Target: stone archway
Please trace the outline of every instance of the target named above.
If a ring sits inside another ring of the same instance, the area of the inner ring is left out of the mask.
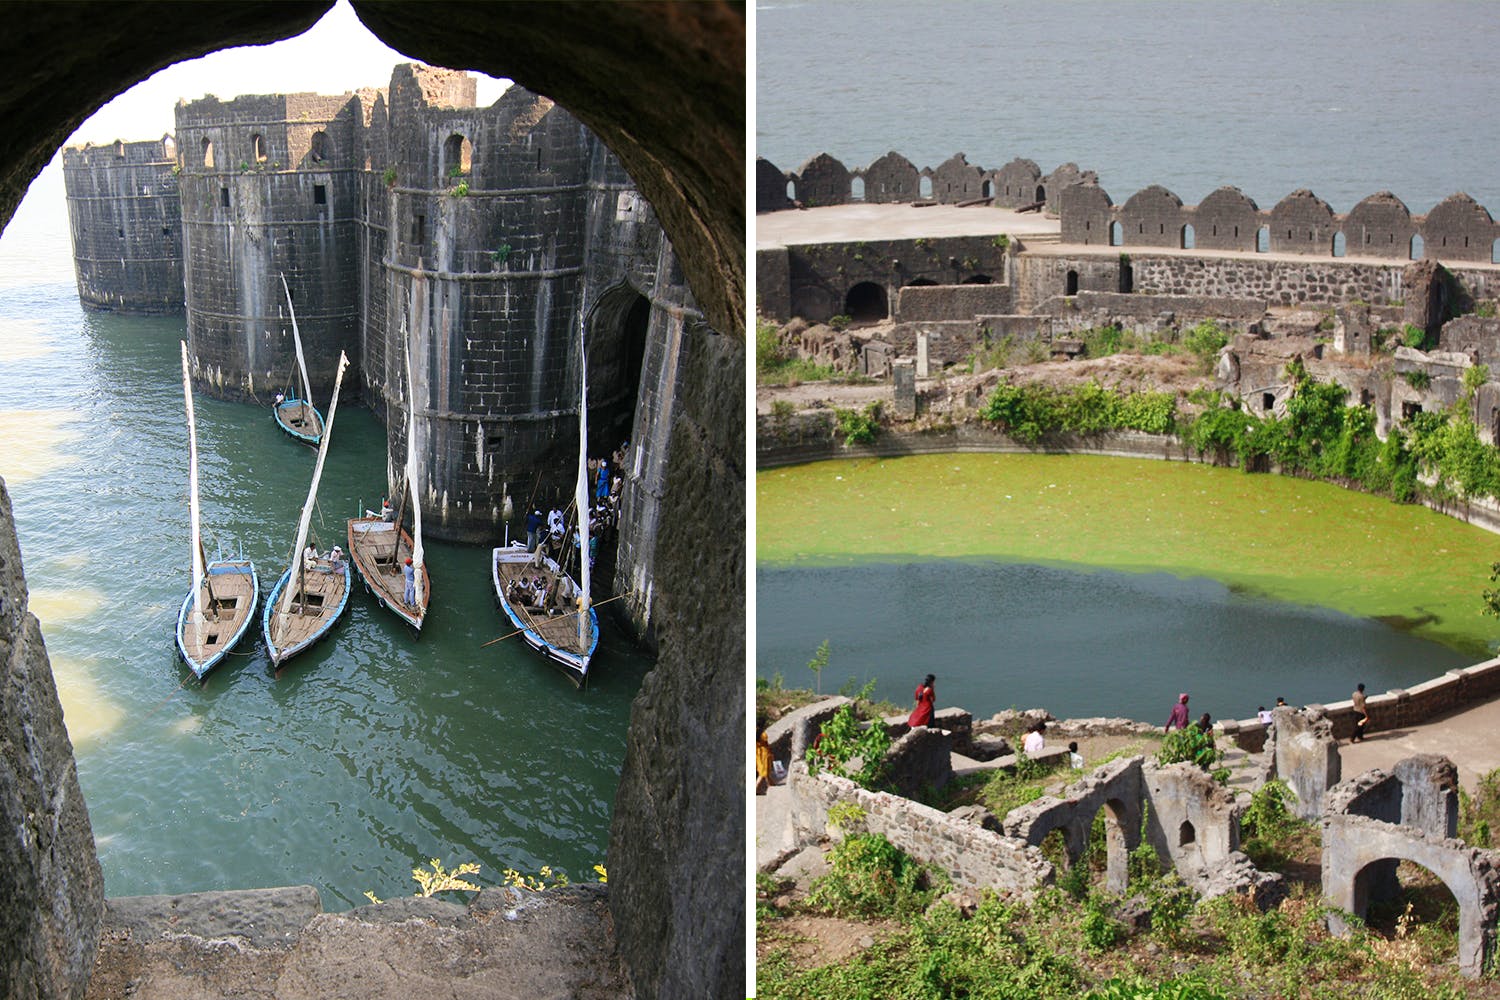
[[[651,305],[647,297],[626,283],[607,290],[592,307],[585,321],[585,338],[590,402],[589,437],[594,454],[605,454],[617,443],[628,438],[633,425],[651,316]]]
[[[595,4],[570,0],[491,7],[442,0],[422,4],[398,1],[353,5],[361,20],[386,43],[417,60],[509,78],[567,108],[611,148],[652,205],[681,262],[687,283],[718,336],[698,327],[678,357],[688,389],[674,420],[661,521],[676,530],[656,540],[660,598],[668,608],[696,609],[693,622],[666,613],[660,624],[660,656],[634,707],[611,828],[609,897],[620,951],[639,995],[721,996],[743,989],[745,918],[741,858],[744,844],[743,756],[735,739],[687,744],[685,734],[740,732],[744,716],[743,532],[744,430],[740,408],[722,405],[743,388],[745,51],[743,6],[724,0],[689,5]],[[9,46],[7,83],[0,84],[0,117],[9,140],[0,172],[0,224],[9,221],[28,186],[77,126],[102,104],[163,67],[224,48],[269,43],[307,31],[332,5],[328,0],[280,3],[232,2],[195,7],[190,18],[168,3],[27,5],[25,44]],[[34,872],[0,872],[0,896],[35,899]],[[37,773],[72,772],[71,749],[65,740],[32,762]],[[95,922],[68,941],[86,980],[98,931]],[[21,830],[24,822],[10,822],[14,803],[0,803],[0,829]],[[18,941],[6,939],[0,949],[19,954]]]
[[[869,281],[858,283],[848,289],[845,297],[844,312],[856,323],[878,322],[889,317],[889,309],[886,291],[881,285]]]

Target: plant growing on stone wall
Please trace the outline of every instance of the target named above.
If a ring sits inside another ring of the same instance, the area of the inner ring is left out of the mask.
[[[1008,249],[1009,245],[1009,237],[1005,234],[1001,234],[992,238],[991,245],[995,248],[1004,251]]]
[[[1400,377],[1411,387],[1419,391],[1425,391],[1431,385],[1431,376],[1429,372],[1418,370],[1411,370],[1400,373]]]
[[[930,238],[922,237],[918,237],[913,242],[914,247],[921,250],[930,250],[933,246],[933,242]]]
[[[1401,335],[1402,344],[1410,348],[1421,350],[1426,350],[1427,332],[1414,324],[1408,323],[1403,325]]]
[[[851,316],[844,314],[839,314],[831,317],[828,321],[828,326],[837,331],[841,331],[847,328],[853,321]]]
[[[1480,387],[1488,381],[1490,376],[1490,371],[1487,365],[1477,364],[1465,369],[1462,378],[1464,393],[1464,398],[1467,402],[1472,400]]]
[[[938,890],[932,883],[941,880],[880,834],[861,834],[847,838],[828,853],[830,872],[815,881],[806,901],[808,908],[844,917],[912,917],[926,909]]]
[[[846,445],[873,443],[880,427],[881,403],[877,400],[867,404],[860,412],[850,409],[836,408],[834,412],[838,431],[842,434]]]
[[[466,197],[469,192],[469,186],[466,180],[460,182],[454,187],[450,193],[453,198],[461,198]]]
[[[492,263],[504,265],[513,250],[509,243],[503,243],[495,249],[489,252],[489,257]]]
[[[1212,734],[1201,730],[1193,723],[1184,728],[1166,733],[1157,755],[1157,764],[1166,765],[1181,762],[1190,762],[1211,773],[1224,756],[1224,751],[1214,745]],[[1227,783],[1227,779],[1219,783]]]
[[[832,830],[836,830],[845,835],[855,833],[867,816],[867,811],[856,803],[847,801],[840,801],[829,807],[827,815],[827,826]]]
[[[248,161],[242,160],[239,164],[239,169],[241,173],[248,173],[251,169]]]
[[[389,188],[394,188],[397,178],[397,173],[394,167],[386,167],[383,172],[382,177],[383,182]]]
[[[845,704],[823,727],[820,738],[807,755],[809,774],[815,774],[823,770],[848,779],[866,789],[876,791],[887,770],[886,754],[890,747],[890,735],[878,720],[866,726],[856,717],[853,706]]]
[[[1476,303],[1474,313],[1474,315],[1480,318],[1495,318],[1497,314],[1497,306],[1495,300],[1484,300]]]

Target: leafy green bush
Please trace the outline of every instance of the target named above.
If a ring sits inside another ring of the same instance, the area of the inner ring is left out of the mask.
[[[1207,373],[1212,371],[1219,352],[1229,341],[1228,333],[1212,320],[1207,320],[1189,329],[1183,334],[1182,341],[1183,346],[1198,359],[1200,370]]]
[[[1187,981],[1153,984],[1141,978],[1135,977],[1128,979],[1112,979],[1102,983],[1085,995],[1084,1000],[1229,1000],[1230,996],[1202,983]]]
[[[1427,333],[1424,329],[1413,324],[1408,323],[1403,325],[1401,332],[1401,341],[1407,347],[1420,350],[1426,350]]]
[[[1195,724],[1190,724],[1186,728],[1172,731],[1166,734],[1157,755],[1157,761],[1161,766],[1181,762],[1191,762],[1206,770],[1211,770],[1224,758],[1224,751],[1215,747],[1212,734],[1201,729]]]
[[[828,326],[837,331],[845,330],[853,321],[851,316],[843,314],[839,314],[831,317],[828,321]]]
[[[872,443],[880,428],[881,402],[877,400],[869,403],[860,412],[850,409],[836,408],[834,412],[838,430],[843,436],[846,445]]]
[[[979,412],[981,418],[1000,425],[1012,438],[1033,445],[1045,434],[1058,431],[1086,435],[1115,430],[1136,430],[1159,434],[1172,433],[1177,423],[1176,395],[1163,392],[1121,393],[1092,381],[1065,391],[1034,384],[1016,385],[1000,382]]]
[[[859,834],[848,837],[829,852],[830,872],[815,881],[806,901],[809,908],[844,917],[903,917],[920,913],[930,902],[936,891],[929,887],[932,881],[926,869],[880,834]]]
[[[1105,898],[1100,893],[1091,893],[1085,902],[1080,927],[1085,944],[1091,951],[1100,952],[1110,949],[1123,940],[1126,935],[1125,927],[1109,913]]]
[[[1480,777],[1475,795],[1471,797],[1461,787],[1459,793],[1459,837],[1472,846],[1487,848],[1494,847],[1494,832],[1500,829],[1500,769],[1488,771]],[[1496,564],[1498,574],[1500,572],[1500,564]]]
[[[843,705],[823,727],[820,740],[806,755],[809,772],[815,774],[822,770],[847,778],[864,788],[874,790],[878,787],[887,769],[885,756],[890,746],[890,736],[879,720],[865,727],[857,718],[852,705]],[[859,767],[852,766],[857,759]]]

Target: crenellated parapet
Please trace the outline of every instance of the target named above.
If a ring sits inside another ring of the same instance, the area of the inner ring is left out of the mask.
[[[170,135],[157,140],[64,148],[63,172],[76,277],[81,304],[91,309],[137,313],[160,313],[180,310],[183,305],[183,253],[175,142]]]
[[[756,212],[761,213],[800,207],[818,207],[859,203],[882,204],[922,202],[945,204],[988,202],[997,207],[1015,209],[1041,207],[1056,212],[1056,196],[1074,184],[1096,181],[1096,175],[1068,162],[1045,176],[1032,160],[1016,159],[996,170],[968,163],[964,153],[958,153],[936,167],[919,168],[899,153],[891,151],[865,167],[848,167],[826,152],[818,154],[790,173],[761,157],[756,162]]]
[[[1340,214],[1309,189],[1294,190],[1266,212],[1235,187],[1221,187],[1195,206],[1185,204],[1172,192],[1156,184],[1138,192],[1118,207],[1099,185],[1087,183],[1065,189],[1058,201],[1063,243],[1090,245],[1235,251],[1246,253],[1294,254],[1313,257],[1397,260],[1433,259],[1460,262],[1493,262],[1500,230],[1488,211],[1466,194],[1450,195],[1425,215],[1413,215],[1401,200],[1386,190],[1362,199],[1346,214]]]

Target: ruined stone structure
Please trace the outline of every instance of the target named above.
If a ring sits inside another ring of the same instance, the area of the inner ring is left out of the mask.
[[[1415,862],[1436,875],[1454,896],[1459,910],[1458,968],[1467,976],[1479,977],[1495,950],[1497,921],[1500,917],[1500,852],[1473,848],[1454,838],[1457,826],[1457,773],[1452,762],[1438,755],[1420,755],[1399,761],[1389,774],[1376,769],[1331,788],[1323,823],[1322,883],[1324,896],[1340,910],[1364,918],[1369,903],[1392,898],[1401,890],[1396,868],[1400,860]],[[1348,933],[1348,923],[1336,912],[1328,917],[1333,933]]]
[[[686,7],[561,2],[500,8],[354,0],[355,13],[387,44],[432,64],[471,67],[551,96],[603,138],[638,183],[679,253],[681,267],[713,330],[680,345],[680,392],[669,438],[661,519],[674,527],[651,542],[657,564],[655,587],[660,655],[634,705],[609,845],[609,908],[631,985],[639,997],[727,996],[745,988],[743,869],[731,863],[744,845],[743,748],[704,735],[739,731],[743,724],[744,436],[742,394],[744,371],[744,12],[738,4],[711,1]],[[99,105],[163,66],[225,47],[264,43],[301,33],[331,7],[329,0],[279,4],[232,3],[195,10],[195,17],[159,17],[143,32],[141,8],[102,3],[28,8],[26,43],[11,54],[10,86],[0,86],[0,116],[10,139],[0,176],[0,221],[8,221],[28,185],[73,130]],[[45,988],[30,969],[5,969],[4,993],[24,994]],[[28,765],[54,772],[71,766],[71,754],[28,756]],[[29,706],[5,705],[5,726],[33,724]],[[93,857],[92,845],[80,841],[61,850],[69,863]],[[0,949],[14,953],[22,936],[7,922]],[[45,990],[47,996],[81,992],[86,969],[68,990]],[[38,106],[36,88],[50,95]]]
[[[63,175],[67,199],[74,264],[80,300],[85,308],[134,313],[160,313],[183,309],[183,247],[175,143],[169,135],[159,140],[64,148]]]
[[[1018,158],[995,170],[968,163],[965,155],[959,152],[938,166],[918,169],[911,161],[892,150],[866,167],[849,168],[826,152],[815,155],[795,171],[787,172],[762,157],[756,160],[756,212],[761,213],[799,207],[818,207],[856,203],[902,203],[929,201],[942,204],[989,203],[1002,208],[1044,207],[1049,211],[1057,211],[1057,195],[1074,184],[1097,182],[1096,174],[1067,162],[1044,176],[1034,161]]]

